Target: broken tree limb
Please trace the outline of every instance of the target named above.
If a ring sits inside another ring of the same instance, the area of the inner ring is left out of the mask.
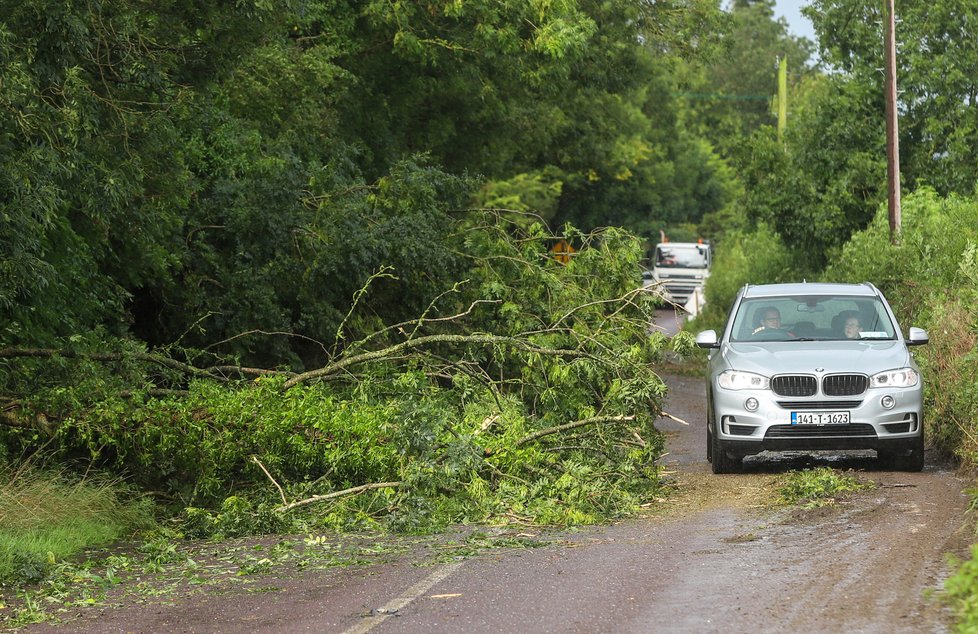
[[[520,439],[513,444],[513,447],[518,447],[546,436],[559,433],[587,425],[605,423],[617,423],[635,420],[635,415],[627,416],[603,416],[588,418],[537,431]]]
[[[281,486],[277,482],[258,458],[259,457],[253,455],[251,458],[254,463],[258,465],[279,492],[284,506],[288,506],[288,501]]]
[[[50,420],[44,412],[33,412],[25,408],[20,401],[3,398],[0,401],[0,425],[11,428],[28,429],[41,432],[47,437],[53,438],[57,428],[57,423]]]
[[[684,420],[670,414],[665,411],[660,412],[660,417],[668,418],[674,421],[687,426],[690,424]]]
[[[278,507],[276,510],[280,512],[285,512],[295,508],[322,501],[325,501],[348,495],[360,493],[369,490],[387,488],[396,488],[401,486],[403,482],[382,482],[366,484],[327,494],[315,496]]]
[[[405,332],[409,329],[415,334],[423,323],[428,323],[449,322],[459,319],[472,313],[476,306],[483,304],[500,304],[503,300],[475,300],[470,305],[468,309],[460,313],[449,316],[437,318],[422,318],[406,321],[391,325],[368,335],[359,341],[351,344],[351,350],[360,348],[371,340],[394,331]]]
[[[215,366],[208,368],[208,371],[217,372],[224,376],[235,374],[242,376],[295,376],[295,372],[280,370],[246,367],[227,365]]]
[[[362,353],[343,358],[324,367],[297,375],[287,381],[284,385],[285,389],[313,379],[326,377],[340,372],[354,365],[395,356],[410,350],[434,344],[445,343],[485,345],[505,344],[541,355],[574,358],[583,358],[594,357],[589,353],[579,350],[546,348],[537,346],[517,337],[500,336],[487,334],[467,335],[444,334],[413,338],[379,350]]]
[[[157,398],[176,397],[184,397],[190,394],[189,390],[161,389],[146,389],[142,392],[148,396]],[[131,390],[126,390],[118,393],[121,398],[129,399],[133,397],[139,392]]]
[[[194,376],[208,378],[220,381],[227,381],[224,377],[216,375],[206,370],[162,356],[141,352],[128,352],[124,353],[112,352],[93,352],[89,353],[66,350],[17,348],[1,348],[0,353],[0,358],[50,358],[58,356],[68,358],[88,359],[101,362],[113,362],[131,359],[153,363]]]
[[[49,358],[58,357],[87,359],[104,363],[120,361],[128,358],[159,365],[183,372],[193,376],[225,382],[233,375],[253,377],[262,376],[296,376],[295,372],[281,370],[225,365],[202,368],[174,360],[165,356],[141,352],[80,352],[52,349],[8,348],[1,348],[0,358]]]

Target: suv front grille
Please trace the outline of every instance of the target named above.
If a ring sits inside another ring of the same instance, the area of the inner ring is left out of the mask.
[[[814,376],[806,375],[782,375],[771,378],[771,389],[777,394],[781,396],[798,397],[811,396],[815,394],[817,389],[817,381]]]
[[[859,395],[866,391],[868,383],[867,376],[859,374],[842,374],[838,375],[831,375],[823,377],[822,386],[823,393],[829,396],[848,396]]]
[[[827,396],[834,397],[856,396],[864,393],[868,386],[868,376],[860,374],[838,374],[825,376],[822,380],[822,393]],[[806,397],[815,395],[818,390],[818,380],[812,375],[780,375],[771,378],[771,388],[778,396],[793,397]]]
[[[793,410],[819,410],[823,409],[828,410],[849,409],[853,409],[858,407],[862,404],[862,400],[822,400],[818,401],[776,401],[781,408]]]

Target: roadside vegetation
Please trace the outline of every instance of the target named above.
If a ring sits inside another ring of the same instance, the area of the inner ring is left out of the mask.
[[[625,516],[658,495],[662,437],[654,427],[666,390],[657,373],[692,350],[688,333],[669,341],[648,327],[658,297],[639,288],[643,257],[663,232],[674,239],[709,238],[718,253],[695,329],[718,327],[742,283],[809,280],[874,282],[907,324],[929,329],[932,343],[917,352],[927,378],[927,436],[968,471],[978,466],[978,259],[976,53],[959,29],[978,20],[978,5],[960,0],[901,4],[902,233],[894,245],[886,221],[886,147],[877,5],[815,0],[807,10],[818,35],[819,64],[810,59],[816,44],[789,34],[769,3],[737,0],[725,11],[715,2],[382,2],[201,3],[166,6],[29,0],[0,7],[0,377],[0,462],[11,466],[0,484],[0,580],[7,585],[59,578],[85,549],[137,534],[163,558],[183,540],[277,533],[434,532],[456,523],[567,526]],[[965,564],[951,582],[964,624],[978,618],[978,591]],[[778,136],[774,61],[789,60],[788,121]],[[41,523],[51,535],[31,541],[22,536]]]
[[[27,467],[14,472],[8,469],[1,474],[0,495],[0,583],[20,582],[35,583],[43,580],[56,564],[72,557],[85,548],[106,545],[139,530],[154,527],[155,521],[150,500],[133,495],[133,491],[119,482],[96,477],[82,478],[69,474],[45,471]]]

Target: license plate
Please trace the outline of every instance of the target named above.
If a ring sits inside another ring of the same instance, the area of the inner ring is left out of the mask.
[[[807,411],[803,412],[791,412],[791,425],[817,425],[846,424],[850,424],[850,412],[846,411],[818,412],[814,411]]]

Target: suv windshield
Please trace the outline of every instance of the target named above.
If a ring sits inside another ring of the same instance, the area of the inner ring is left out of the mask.
[[[895,340],[895,329],[881,301],[877,297],[835,295],[796,296],[749,298],[743,300],[734,316],[730,340],[735,341],[857,340]]]

